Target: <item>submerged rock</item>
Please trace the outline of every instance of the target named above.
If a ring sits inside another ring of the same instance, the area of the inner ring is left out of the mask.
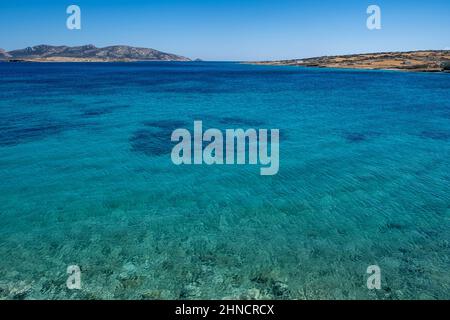
[[[253,289],[250,289],[245,293],[240,296],[240,299],[247,300],[260,300],[261,298],[261,292],[260,290],[256,288],[251,288]]]
[[[273,285],[272,287],[272,291],[275,298],[289,299],[291,295],[288,285],[280,281],[276,281]]]
[[[133,263],[129,262],[123,266],[122,271],[119,275],[119,278],[122,279],[127,279],[131,278],[136,275],[137,271],[137,269],[135,265]]]
[[[201,292],[200,288],[193,284],[191,284],[184,286],[181,290],[180,295],[180,299],[196,299],[200,297],[201,293]]]

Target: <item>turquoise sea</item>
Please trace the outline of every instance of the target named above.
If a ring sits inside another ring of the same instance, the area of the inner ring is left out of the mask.
[[[0,299],[413,299],[450,299],[450,74],[436,74],[256,66],[233,63],[62,63],[0,63]],[[180,127],[192,129],[194,120],[202,120],[204,126],[215,128],[280,128],[280,170],[276,176],[260,176],[258,166],[174,166],[170,159],[172,130]],[[368,290],[366,268],[378,264],[382,274],[382,290]],[[80,265],[82,290],[69,290],[66,286],[68,265]]]

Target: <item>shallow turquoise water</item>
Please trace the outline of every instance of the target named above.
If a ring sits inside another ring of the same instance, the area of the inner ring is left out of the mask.
[[[30,299],[37,298],[171,299],[230,298],[287,299],[365,299],[450,298],[450,75],[251,66],[229,63],[0,64],[0,298]],[[280,128],[280,173],[275,176],[259,176],[259,166],[174,166],[170,158],[172,130],[179,127],[192,128],[194,120],[202,120],[205,126],[219,128]],[[66,267],[74,263],[82,268],[82,291],[66,289]],[[382,272],[382,290],[372,292],[366,288],[367,266],[378,264]]]

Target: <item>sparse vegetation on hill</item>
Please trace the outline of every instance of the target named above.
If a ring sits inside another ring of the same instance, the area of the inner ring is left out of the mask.
[[[281,65],[294,66],[317,67],[339,68],[380,70],[381,69],[398,70],[422,72],[440,72],[449,70],[450,55],[450,51],[441,50],[443,51],[425,51],[403,52],[394,52],[337,56],[329,56],[301,59],[275,61],[255,62],[255,64],[268,65]]]

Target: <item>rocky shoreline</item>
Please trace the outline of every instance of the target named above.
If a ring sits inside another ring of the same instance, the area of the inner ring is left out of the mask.
[[[334,56],[327,56],[311,58],[286,60],[272,61],[248,62],[257,65],[288,66],[318,67],[323,68],[335,68],[377,70],[394,70],[420,72],[450,72],[450,50],[429,50],[428,51],[394,52],[361,54]]]

